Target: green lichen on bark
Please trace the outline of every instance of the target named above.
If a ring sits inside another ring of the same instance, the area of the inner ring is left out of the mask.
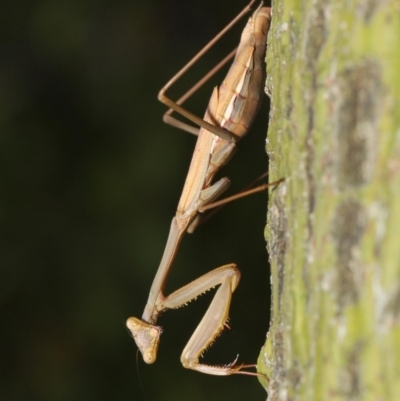
[[[395,400],[400,392],[400,243],[398,232],[400,214],[400,1],[370,0],[312,0],[299,2],[294,0],[276,0],[273,4],[273,20],[268,40],[267,68],[268,72],[267,88],[272,97],[267,149],[270,159],[270,181],[285,177],[285,182],[271,191],[266,236],[271,263],[273,299],[271,324],[266,343],[259,357],[259,370],[270,377],[269,384],[263,382],[272,400]]]

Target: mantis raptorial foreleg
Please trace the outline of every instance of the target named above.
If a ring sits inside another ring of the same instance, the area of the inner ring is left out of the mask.
[[[167,309],[176,309],[189,302],[213,287],[219,285],[214,297],[206,313],[184,349],[181,356],[181,361],[184,367],[199,371],[205,373],[217,375],[225,375],[235,373],[234,370],[239,371],[242,366],[230,367],[232,366],[210,366],[199,363],[199,356],[204,351],[223,329],[228,316],[232,293],[236,288],[240,279],[240,273],[234,264],[223,266],[211,271],[167,296],[158,304],[157,309],[158,314]],[[155,361],[161,332],[161,328],[142,321],[133,317],[128,319],[127,326],[131,331],[139,348],[147,363],[151,363]]]
[[[236,148],[235,142],[246,134],[259,108],[265,80],[265,53],[266,37],[270,22],[270,8],[260,6],[253,14],[245,27],[233,64],[220,88],[214,88],[204,119],[198,118],[180,106],[184,99],[174,103],[164,93],[202,54],[196,57],[173,78],[159,94],[159,99],[173,109],[197,124],[201,127],[187,177],[175,216],[172,220],[166,247],[151,288],[141,320],[136,318],[129,318],[127,324],[146,362],[151,364],[156,358],[161,329],[156,324],[159,314],[167,309],[178,308],[210,288],[219,285],[211,305],[183,351],[181,359],[184,366],[204,373],[220,375],[228,375],[236,373],[251,374],[240,370],[248,366],[236,365],[236,361],[226,366],[210,366],[199,363],[199,358],[203,351],[211,344],[221,331],[226,323],[232,294],[238,283],[240,274],[235,265],[227,265],[214,270],[167,296],[163,295],[166,280],[182,238],[200,211],[213,203],[225,191],[229,184],[229,178],[223,178],[215,183],[212,182],[215,175],[224,164],[229,160]],[[234,21],[246,13],[255,0],[253,0]]]

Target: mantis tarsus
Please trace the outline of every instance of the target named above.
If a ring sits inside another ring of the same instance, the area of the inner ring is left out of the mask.
[[[215,269],[169,295],[164,295],[163,291],[168,274],[183,236],[190,228],[199,212],[212,203],[226,190],[230,182],[228,178],[223,178],[214,183],[212,181],[216,173],[231,157],[236,147],[235,143],[245,135],[252,123],[260,105],[265,79],[265,64],[264,60],[266,39],[270,23],[270,8],[260,5],[249,20],[242,34],[233,64],[220,88],[215,87],[203,120],[179,106],[188,96],[174,102],[165,95],[166,91],[205,51],[207,47],[186,66],[160,91],[159,100],[201,127],[199,133],[194,153],[175,216],[172,220],[171,226],[165,250],[151,288],[148,300],[141,319],[132,317],[127,320],[127,324],[146,363],[153,363],[156,358],[162,328],[155,325],[159,314],[165,310],[180,307],[213,287],[220,285],[206,313],[184,349],[180,359],[184,367],[215,375],[228,375],[236,373],[255,374],[241,370],[247,365],[236,365],[236,361],[224,366],[214,366],[199,363],[199,357],[222,331],[227,321],[231,297],[239,282],[240,272],[233,263]],[[168,111],[166,120],[193,133],[197,130],[172,118]],[[255,0],[251,2],[213,42],[214,43],[231,26],[248,11]]]

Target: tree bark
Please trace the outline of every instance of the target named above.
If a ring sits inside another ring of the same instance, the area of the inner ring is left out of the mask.
[[[271,263],[272,301],[271,324],[266,343],[259,357],[259,370],[269,376],[269,382],[261,380],[269,394],[269,400],[396,400],[400,392],[400,216],[400,1],[370,0],[313,0],[300,2],[296,0],[276,0],[273,4],[272,24],[268,39],[267,70],[267,88],[272,97],[267,147],[270,160],[270,181],[284,177],[285,181],[270,192],[266,240]]]

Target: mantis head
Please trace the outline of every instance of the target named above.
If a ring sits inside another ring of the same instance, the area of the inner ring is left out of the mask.
[[[150,324],[134,317],[130,317],[126,323],[127,328],[129,329],[143,357],[144,362],[148,364],[154,363],[156,359],[160,337],[162,331],[161,327]]]

